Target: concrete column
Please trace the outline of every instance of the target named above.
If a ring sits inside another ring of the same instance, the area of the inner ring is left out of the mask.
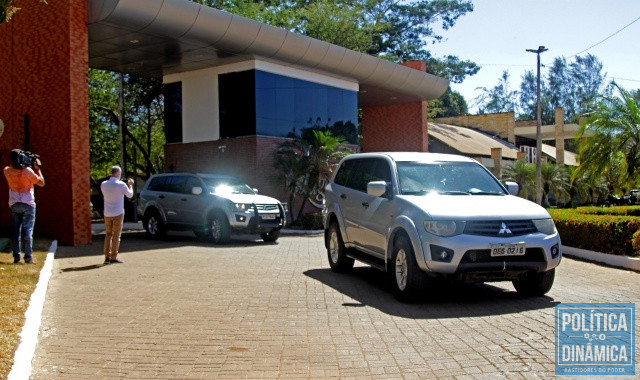
[[[501,175],[502,153],[502,148],[491,148],[491,156],[494,163],[494,165],[492,171],[495,176],[499,179],[500,179]]]
[[[521,152],[517,152],[517,160],[520,161],[525,162],[526,160],[526,152],[525,152],[519,151]]]
[[[362,108],[362,152],[389,151],[407,151],[428,152],[427,101],[408,103],[399,103],[393,104],[393,99],[389,99],[389,104],[377,105]],[[422,71],[426,71],[426,63],[421,61],[405,62],[403,65]]]
[[[556,151],[556,164],[563,166],[564,164],[564,127],[563,108],[559,107],[555,107],[555,129]]]

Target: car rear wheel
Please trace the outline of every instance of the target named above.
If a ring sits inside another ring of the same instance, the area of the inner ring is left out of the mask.
[[[225,216],[220,213],[216,213],[211,216],[210,221],[210,236],[213,243],[218,244],[222,244],[228,242],[230,235],[230,229],[229,224]]]
[[[166,232],[165,226],[163,221],[158,211],[153,210],[146,213],[143,221],[145,230],[148,236],[155,238],[160,238],[165,236]]]
[[[427,281],[426,274],[420,270],[416,261],[413,248],[409,240],[406,236],[399,236],[395,242],[392,256],[390,262],[389,278],[394,296],[399,300],[405,302],[415,301],[425,288]]]
[[[516,290],[520,295],[527,296],[541,296],[547,293],[553,286],[555,275],[555,268],[546,272],[528,272],[519,279],[512,282]]]
[[[334,221],[330,226],[328,232],[327,252],[330,266],[333,272],[342,273],[350,271],[353,267],[355,260],[346,256],[346,248],[343,242],[338,224]]]
[[[264,233],[263,233],[260,235],[264,242],[276,242],[280,235],[280,230],[272,230],[272,231]]]

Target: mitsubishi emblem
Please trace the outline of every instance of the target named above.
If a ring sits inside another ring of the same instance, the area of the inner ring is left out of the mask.
[[[501,228],[498,233],[499,234],[512,234],[512,231],[508,228],[504,222],[501,224]]]

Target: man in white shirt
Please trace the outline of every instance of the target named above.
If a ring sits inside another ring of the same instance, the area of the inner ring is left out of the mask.
[[[103,252],[105,256],[104,264],[117,263],[124,262],[117,258],[124,218],[124,196],[131,198],[133,195],[132,187],[133,183],[133,179],[128,179],[126,183],[120,180],[121,176],[121,168],[115,165],[111,169],[111,177],[100,185],[104,200],[104,217],[106,233]]]

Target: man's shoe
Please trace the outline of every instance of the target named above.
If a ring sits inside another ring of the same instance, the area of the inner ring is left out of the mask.
[[[114,259],[110,259],[110,263],[123,263],[125,262],[117,258]]]
[[[16,264],[20,264],[20,259],[14,259],[13,263]]]
[[[110,264],[110,259],[108,258],[107,257],[104,261],[104,265],[106,265]]]
[[[32,258],[30,259],[25,259],[25,263],[28,264],[35,264],[36,262],[36,260]]]

